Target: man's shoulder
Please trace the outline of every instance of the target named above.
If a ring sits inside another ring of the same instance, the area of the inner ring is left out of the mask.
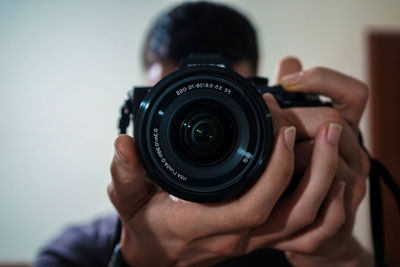
[[[113,249],[119,238],[120,230],[120,224],[118,216],[115,213],[99,218],[87,224],[75,225],[68,227],[59,235],[43,248],[39,254],[35,266],[107,266],[109,260],[112,254]]]

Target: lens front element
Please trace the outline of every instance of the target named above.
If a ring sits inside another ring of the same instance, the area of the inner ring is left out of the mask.
[[[179,114],[173,120],[172,129],[171,141],[175,146],[176,151],[184,160],[196,165],[207,165],[216,164],[224,159],[231,153],[236,141],[236,127],[232,116],[229,112],[228,108],[222,106],[214,101],[204,99],[203,101],[199,100],[193,103],[189,103],[175,113]]]

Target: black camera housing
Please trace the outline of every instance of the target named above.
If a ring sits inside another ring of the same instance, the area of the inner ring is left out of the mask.
[[[121,134],[125,132],[130,120],[134,123],[134,134],[139,155],[149,178],[166,191],[179,198],[196,202],[215,202],[230,199],[238,196],[248,189],[257,179],[266,167],[273,144],[273,127],[270,112],[261,94],[272,93],[282,108],[314,106],[325,106],[317,94],[306,94],[286,91],[280,86],[268,86],[268,79],[259,77],[245,78],[233,71],[229,63],[221,57],[200,55],[186,58],[177,70],[161,80],[153,87],[135,87],[131,90],[123,108],[120,123]]]

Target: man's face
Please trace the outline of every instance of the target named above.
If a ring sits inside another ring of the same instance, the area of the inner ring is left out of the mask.
[[[158,82],[160,80],[177,69],[177,65],[169,62],[161,63],[162,62],[157,62],[155,63],[154,63],[146,70],[144,74],[145,76],[145,80],[147,85],[152,86]],[[256,74],[252,69],[251,64],[247,61],[241,61],[233,65],[233,69],[242,76],[244,77],[248,77],[255,76]]]

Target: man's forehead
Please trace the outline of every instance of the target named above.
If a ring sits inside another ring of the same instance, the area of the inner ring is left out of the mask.
[[[145,80],[147,85],[153,85],[163,78],[177,69],[177,64],[164,62],[163,63],[159,62],[155,62],[144,72]],[[244,60],[233,64],[233,69],[243,77],[251,77],[256,75],[253,70],[252,65],[246,60]]]

